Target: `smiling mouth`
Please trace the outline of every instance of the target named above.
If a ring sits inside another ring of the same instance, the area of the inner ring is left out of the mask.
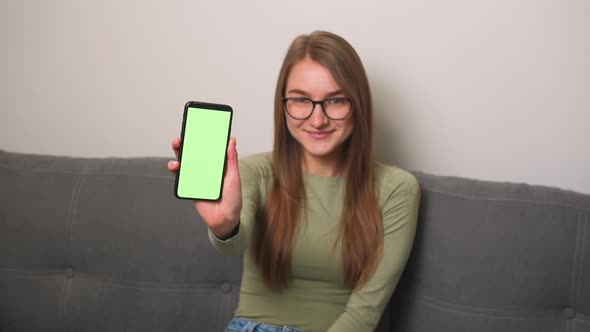
[[[327,137],[334,131],[328,131],[316,132],[308,131],[307,133],[314,138],[320,139],[323,138]]]

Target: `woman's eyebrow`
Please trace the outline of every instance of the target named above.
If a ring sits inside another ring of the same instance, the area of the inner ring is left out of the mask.
[[[289,93],[304,95],[306,96],[310,95],[306,92],[302,90],[298,89],[292,89],[286,92]]]
[[[342,91],[341,90],[337,90],[332,92],[331,92],[326,95],[326,97],[331,97],[339,95],[344,95]]]
[[[287,93],[300,94],[300,95],[309,96],[310,94],[300,89],[292,89],[288,91],[287,92]],[[340,90],[335,90],[337,91],[330,92],[325,95],[325,97],[331,97],[339,95],[343,95],[343,92]]]

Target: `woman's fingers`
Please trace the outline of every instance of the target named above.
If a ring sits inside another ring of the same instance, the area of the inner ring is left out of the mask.
[[[174,175],[175,175],[179,168],[179,162],[174,160],[170,160],[167,165],[168,170]]]
[[[236,141],[235,137],[231,137],[229,141],[227,152],[228,170],[229,170],[233,173],[238,173],[239,175],[238,168],[238,158],[236,146]]]
[[[179,167],[179,162],[175,160],[170,160],[168,163],[168,169],[171,171],[177,171]]]
[[[180,148],[181,139],[177,137],[173,140],[171,145],[173,149],[175,155],[177,159],[179,158]]]
[[[180,151],[180,147],[181,139],[177,137],[172,141],[171,146],[177,159],[179,158]],[[174,175],[175,175],[179,168],[179,162],[176,160],[170,160],[167,165],[168,170]]]

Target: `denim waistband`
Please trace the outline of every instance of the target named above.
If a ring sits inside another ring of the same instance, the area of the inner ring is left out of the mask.
[[[226,332],[303,332],[303,331],[287,326],[277,326],[246,319],[236,317],[231,320],[227,327]]]

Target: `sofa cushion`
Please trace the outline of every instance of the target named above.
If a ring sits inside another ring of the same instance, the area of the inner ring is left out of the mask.
[[[438,176],[416,173],[422,188],[422,197],[416,242],[404,276],[392,300],[392,315],[396,320],[393,331],[570,331],[575,324],[579,331],[590,331],[590,295],[588,291],[590,283],[590,196],[557,189],[523,184],[490,182]]]
[[[233,315],[237,303],[241,266],[241,257],[225,257],[217,253],[208,242],[205,225],[200,219],[191,202],[176,199],[173,194],[173,178],[167,171],[165,158],[116,158],[94,159],[42,156],[0,152],[0,260],[0,331],[195,331],[196,326],[205,331],[221,330]]]
[[[189,201],[177,200],[173,194],[173,178],[166,169],[166,158],[75,158],[0,152],[0,331],[221,331],[232,316],[238,300],[241,257],[224,257],[213,249],[208,240],[205,226]],[[416,173],[423,190],[416,241],[406,269],[377,331],[468,331],[472,332],[503,331],[590,331],[590,196],[557,189],[523,184],[489,182]]]

